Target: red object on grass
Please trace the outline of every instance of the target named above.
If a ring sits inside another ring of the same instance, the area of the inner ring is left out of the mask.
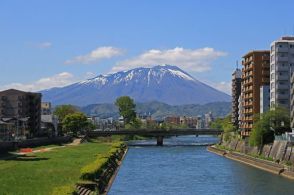
[[[23,153],[28,153],[33,152],[33,149],[31,148],[24,148],[20,149],[20,152]]]

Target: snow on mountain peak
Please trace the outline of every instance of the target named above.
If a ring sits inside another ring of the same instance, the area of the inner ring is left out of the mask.
[[[49,90],[43,91],[44,100],[53,102],[55,104],[65,104],[84,105],[96,103],[113,103],[117,97],[127,95],[139,102],[154,101],[159,101],[174,105],[189,104],[200,104],[218,101],[230,101],[230,96],[212,88],[197,80],[187,73],[176,66],[166,65],[161,65],[150,68],[138,68],[126,71],[117,72],[112,74],[102,75],[84,81],[60,88],[54,88]]]

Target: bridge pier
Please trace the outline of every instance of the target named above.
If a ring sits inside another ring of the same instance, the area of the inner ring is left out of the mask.
[[[158,136],[156,137],[157,139],[157,146],[163,146],[163,136]]]

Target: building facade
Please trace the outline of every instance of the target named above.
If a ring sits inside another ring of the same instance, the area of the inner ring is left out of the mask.
[[[176,116],[167,116],[169,117],[165,117],[164,122],[169,124],[180,125],[180,117]]]
[[[294,72],[293,74],[292,72],[290,81],[291,83],[290,99],[290,126],[292,129],[293,132],[294,128]]]
[[[27,125],[28,131],[31,135],[34,134],[38,133],[40,131],[41,115],[41,96],[43,96],[39,93],[35,93],[19,91],[19,90],[18,90],[11,89],[0,92],[0,118],[5,119],[10,118],[14,118],[17,122],[18,123],[22,120],[28,119],[27,120]]]
[[[260,87],[260,113],[264,113],[268,111],[270,108],[270,86],[268,85],[264,85]]]
[[[290,76],[294,69],[294,37],[283,37],[278,40],[273,42],[271,45],[270,69],[270,105],[273,110],[275,106],[280,106],[290,110]]]
[[[260,51],[251,51],[244,55],[242,63],[243,66],[242,71],[242,93],[242,110],[241,127],[240,125],[241,132],[241,136],[245,137],[250,135],[249,134],[253,126],[253,119],[254,115],[260,112],[260,87],[264,85],[269,85],[270,71],[270,51],[266,50]]]
[[[209,128],[211,123],[211,121],[212,123],[214,119],[212,113],[213,112],[208,112],[210,113],[206,113],[204,116],[205,123],[204,126],[205,128]]]
[[[42,102],[41,105],[41,114],[44,115],[51,115],[52,113],[52,109],[51,102]]]
[[[232,124],[236,127],[238,128],[239,124],[239,98],[241,94],[241,83],[242,77],[241,79],[242,73],[240,69],[237,69],[233,72],[232,77],[232,117]]]

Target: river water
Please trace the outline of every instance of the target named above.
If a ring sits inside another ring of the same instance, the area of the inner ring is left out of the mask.
[[[294,194],[294,181],[245,165],[241,163],[230,160],[207,151],[205,146],[196,146],[200,144],[217,142],[217,138],[206,136],[199,137],[189,136],[166,138],[163,147],[149,146],[155,144],[155,140],[141,141],[131,142],[139,146],[131,146],[127,154],[111,188],[109,194],[112,195],[145,195],[170,194],[189,195],[194,194],[198,195],[207,194],[231,194],[235,195],[250,194],[265,194],[263,195],[277,194],[281,195],[288,194]]]

